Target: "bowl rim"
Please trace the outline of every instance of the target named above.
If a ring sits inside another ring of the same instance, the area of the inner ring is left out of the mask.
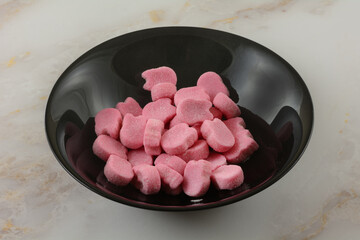
[[[208,209],[227,205],[250,197],[262,191],[271,186],[289,172],[297,163],[304,153],[310,141],[313,132],[314,122],[314,105],[308,88],[304,81],[299,74],[286,60],[270,49],[254,41],[239,35],[232,33],[214,29],[200,27],[184,26],[166,26],[164,27],[158,27],[141,29],[136,31],[129,32],[112,38],[96,45],[82,54],[65,69],[56,80],[49,95],[45,109],[45,131],[48,144],[54,156],[67,173],[73,177],[78,182],[90,190],[108,199],[130,206],[150,210],[173,211],[188,211]],[[143,32],[161,31],[172,30],[172,29],[216,32],[220,34],[232,35],[233,37],[240,38],[263,49],[276,57],[290,70],[296,75],[298,80],[308,97],[310,109],[310,122],[308,130],[302,138],[305,142],[302,147],[300,146],[298,150],[298,154],[287,166],[276,174],[275,176],[251,189],[248,193],[240,195],[234,195],[215,202],[178,206],[167,206],[133,200],[125,198],[120,195],[112,194],[106,192],[89,184],[67,163],[61,159],[56,152],[54,146],[52,145],[49,133],[49,124],[47,120],[50,110],[50,106],[53,100],[53,96],[58,86],[63,78],[83,57],[97,48],[110,42],[118,38],[124,38],[129,35],[136,34]]]

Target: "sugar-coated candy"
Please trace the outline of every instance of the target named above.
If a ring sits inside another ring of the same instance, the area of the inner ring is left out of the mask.
[[[135,175],[133,183],[136,188],[140,190],[143,194],[148,195],[155,194],[159,192],[161,188],[161,179],[158,171],[155,166],[145,165],[147,164],[142,164],[134,167],[133,168],[134,173]]]
[[[206,140],[209,146],[213,148],[215,151],[220,152],[225,152],[229,150],[234,146],[235,142],[234,136],[231,132],[222,121],[216,118],[212,119],[214,120],[205,120],[202,125],[201,127],[201,131],[202,135]]]
[[[148,119],[145,129],[144,134],[144,139],[143,141],[145,152],[150,155],[159,155],[161,152],[161,137],[164,131],[164,123],[161,121],[157,119]]]
[[[237,164],[242,162],[245,160],[259,148],[259,146],[255,140],[253,138],[251,134],[248,130],[244,129],[243,131],[235,135],[235,143],[233,147],[229,150],[228,151],[223,153],[226,158],[228,163],[233,164]]]
[[[198,140],[188,149],[182,154],[178,156],[185,161],[188,162],[191,160],[194,160],[207,159],[209,155],[209,147],[206,141],[204,140]]]
[[[175,116],[176,112],[176,107],[174,107],[171,103],[171,99],[167,98],[163,98],[153,102],[151,102],[144,106],[142,113],[142,115],[148,119],[156,119],[161,120],[165,124],[168,122]]]
[[[123,119],[123,125],[120,131],[120,139],[122,144],[126,147],[131,149],[135,149],[139,148],[143,146],[143,141],[145,128],[147,120],[146,117],[145,117],[141,115],[136,117],[131,114],[126,114],[124,118]]]
[[[199,197],[204,195],[208,190],[209,189],[211,180],[210,179],[212,171],[212,167],[210,163],[204,160],[193,160],[188,162],[186,166],[184,171],[183,190],[186,195],[193,197]]]
[[[221,92],[228,96],[229,96],[229,92],[223,81],[219,75],[214,72],[206,72],[200,76],[197,82],[197,86],[201,88],[210,96],[210,100],[213,101],[213,100],[218,93]]]
[[[236,117],[240,116],[241,112],[239,107],[237,106],[235,102],[234,102],[225,94],[221,92],[217,94],[213,100],[213,102],[214,106],[222,112],[227,119]]]
[[[111,155],[108,159],[104,168],[104,174],[109,182],[110,182],[118,186],[124,186],[130,183],[134,176],[134,173],[132,169],[132,166],[127,160],[115,155]]]
[[[162,83],[171,83],[175,85],[176,85],[177,81],[177,77],[176,74],[173,69],[163,66],[164,67],[155,68],[147,70],[142,73],[142,78],[144,78],[146,82],[142,87],[146,90],[151,91],[153,87],[157,84]]]
[[[180,102],[176,109],[176,115],[182,123],[183,122],[184,122],[190,125],[203,122],[205,120],[209,120],[213,119],[213,115],[212,114],[209,110],[210,109],[212,105],[210,101],[204,100],[198,100],[189,98],[184,100]]]
[[[244,176],[243,171],[241,167],[237,165],[225,165],[218,168],[212,173],[211,180],[215,187],[220,190],[232,190],[238,187],[242,184],[244,180]]]
[[[101,135],[96,138],[96,139],[93,144],[92,149],[95,155],[99,157],[101,159],[105,161],[107,161],[110,155],[116,155],[122,158],[127,159],[127,149],[118,141],[106,135]]]
[[[213,171],[219,167],[223,165],[226,165],[227,163],[225,156],[219,153],[215,152],[211,152],[206,160],[212,164],[212,171]]]
[[[144,149],[145,148],[138,148],[140,149],[130,150],[129,149],[127,156],[128,156],[128,160],[129,162],[133,167],[142,164],[153,165],[153,160],[152,156],[147,154]]]
[[[118,139],[119,135],[119,131],[122,123],[122,118],[121,114],[118,109],[112,108],[105,108],[97,113],[95,117],[95,131],[97,135],[108,135],[114,139]]]
[[[155,101],[162,98],[166,98],[173,99],[174,96],[177,90],[175,85],[172,83],[159,83],[152,87],[151,92],[152,101]]]
[[[184,100],[188,99],[201,100],[205,100],[210,101],[210,98],[208,94],[201,88],[197,86],[192,86],[194,87],[188,87],[179,89],[175,94],[174,97],[174,102],[175,106],[177,106]]]
[[[177,195],[181,193],[182,189],[183,176],[176,171],[164,164],[157,164],[156,167],[159,173],[161,179],[162,185],[162,189],[167,193],[171,195]]]
[[[155,166],[159,164],[164,164],[168,166],[176,171],[180,174],[183,175],[184,173],[184,169],[186,165],[186,162],[178,156],[166,154],[167,153],[162,153],[155,159],[154,164]]]
[[[138,102],[134,99],[131,97],[127,97],[124,102],[121,102],[117,103],[116,107],[121,113],[123,117],[128,113],[132,114],[134,116],[138,116],[142,114],[142,109]]]
[[[189,127],[186,123],[180,123],[171,128],[163,134],[163,135],[161,139],[161,145],[164,151],[169,154],[174,155],[176,155],[184,153],[187,149],[193,145],[198,138],[198,136],[197,131],[193,128]]]

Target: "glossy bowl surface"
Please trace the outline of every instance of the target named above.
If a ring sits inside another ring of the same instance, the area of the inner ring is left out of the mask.
[[[248,39],[228,33],[215,30],[189,27],[164,27],[143,30],[126,34],[107,41],[95,47],[84,54],[68,67],[55,84],[48,100],[45,116],[45,126],[49,145],[60,164],[78,181],[91,190],[105,197],[124,204],[148,209],[165,210],[192,210],[209,208],[229,204],[251,196],[272,185],[288,172],[297,162],[305,149],[311,134],[313,123],[313,107],[311,97],[305,83],[291,65],[272,51]],[[151,196],[146,196],[130,186],[121,188],[108,183],[103,173],[104,162],[92,154],[91,146],[95,138],[94,127],[94,116],[101,109],[115,106],[117,102],[123,101],[130,96],[134,98],[143,106],[151,100],[150,92],[141,89],[144,81],[140,76],[144,70],[160,66],[168,66],[174,69],[178,77],[178,88],[194,86],[199,76],[206,71],[214,71],[221,75],[230,92],[230,97],[241,107],[242,115],[249,129],[260,146],[259,150],[249,159],[241,165],[244,171],[245,180],[241,187],[231,191],[217,191],[211,188],[206,195],[200,198],[190,198],[184,194],[177,196],[169,196],[161,193]]]

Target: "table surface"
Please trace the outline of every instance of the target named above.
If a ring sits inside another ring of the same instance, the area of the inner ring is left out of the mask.
[[[190,1],[88,1],[42,1],[38,0],[18,1],[0,0],[0,174],[0,239],[9,239],[218,239],[281,239],[285,240],[310,239],[360,239],[360,164],[359,157],[360,131],[359,124],[360,80],[360,16],[358,12],[360,1],[319,0],[313,1],[280,0],[260,1],[210,0]],[[253,40],[271,49],[287,60],[300,74],[306,83],[312,96],[315,110],[315,119],[312,137],[307,149],[296,166],[278,182],[255,196],[234,204],[209,210],[179,213],[150,211],[122,205],[99,196],[85,188],[64,171],[51,152],[45,136],[44,125],[44,110],[49,93],[60,74],[77,58],[89,49],[106,40],[131,31],[158,26],[175,26],[205,27],[231,32]]]

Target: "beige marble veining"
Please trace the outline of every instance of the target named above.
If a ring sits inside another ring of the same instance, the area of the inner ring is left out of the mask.
[[[117,238],[137,239],[146,237],[150,239],[216,239],[220,236],[225,239],[283,239],[289,240],[312,239],[357,239],[360,234],[360,163],[359,159],[360,133],[359,123],[360,81],[360,31],[357,27],[360,2],[353,0],[326,0],[304,1],[295,0],[241,1],[227,0],[223,1],[209,0],[166,1],[156,0],[150,2],[110,1],[106,3],[86,0],[68,2],[29,0],[10,1],[0,0],[0,206],[0,239],[113,239]],[[215,209],[191,213],[167,213],[148,211],[125,206],[105,199],[86,189],[69,176],[56,161],[47,144],[44,129],[44,112],[47,98],[56,79],[74,60],[89,49],[106,40],[131,31],[153,27],[175,25],[207,27],[234,33],[254,40],[272,49],[292,64],[302,76],[310,90],[315,105],[315,121],[312,139],[305,153],[297,165],[279,182],[257,195],[238,203]]]

